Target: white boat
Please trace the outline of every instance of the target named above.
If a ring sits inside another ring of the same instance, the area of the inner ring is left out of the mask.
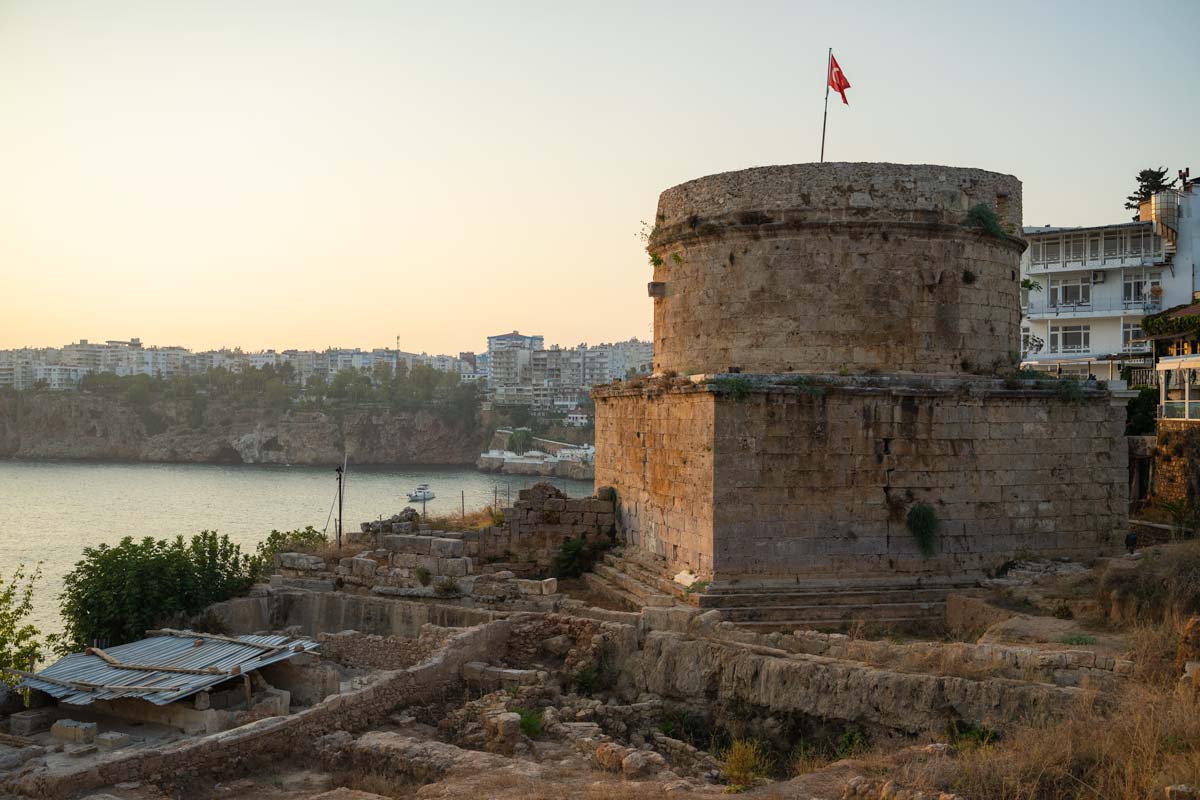
[[[409,501],[426,501],[434,499],[435,496],[428,484],[420,484],[414,491],[407,494]]]

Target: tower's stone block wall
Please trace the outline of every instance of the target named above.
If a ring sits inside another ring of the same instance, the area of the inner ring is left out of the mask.
[[[669,563],[678,564],[702,574],[712,573],[712,538],[715,495],[713,489],[715,419],[716,399],[712,393],[695,391],[669,393],[620,387],[597,389],[596,447],[606,455],[596,460],[596,486],[613,486],[618,498],[618,529],[628,545],[666,556]]]
[[[752,388],[724,388],[740,378],[717,378],[711,383],[649,391],[607,387],[597,391],[597,449],[612,456],[598,463],[597,481],[615,487],[621,501],[622,529],[629,544],[663,556],[671,570],[690,569],[710,579],[778,581],[796,577],[861,579],[901,575],[957,575],[992,569],[1024,552],[1079,558],[1105,553],[1122,533],[1127,501],[1123,406],[1103,392],[1089,392],[1077,401],[1031,383],[1011,390],[995,379],[809,378],[800,387],[793,376],[755,377]],[[934,554],[922,555],[904,520],[916,503],[929,503],[939,520]]]
[[[1016,236],[996,235],[968,222],[968,210],[983,203],[997,213],[1002,230],[1020,233],[1021,185],[1015,177],[972,169],[883,164],[811,164],[752,169],[700,178],[663,192],[649,248],[656,257],[654,316],[655,370],[687,374],[724,372],[736,367],[744,372],[831,372],[854,367],[919,372],[954,372],[993,369],[1015,362],[1019,338],[1019,256],[1025,244]]]

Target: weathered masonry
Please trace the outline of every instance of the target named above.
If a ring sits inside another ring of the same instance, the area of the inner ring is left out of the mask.
[[[972,169],[884,164],[811,164],[753,169],[701,178],[663,192],[649,248],[654,261],[655,379],[643,384],[617,383],[596,388],[596,482],[617,490],[619,530],[632,551],[650,555],[667,575],[688,569],[718,589],[731,583],[785,584],[851,579],[877,583],[969,576],[1000,565],[1020,552],[1083,557],[1107,551],[1121,538],[1128,493],[1122,407],[1107,392],[1069,384],[998,377],[1014,368],[1018,350],[1021,184],[1015,177]],[[916,506],[936,519],[936,536],[922,549],[908,522]]]

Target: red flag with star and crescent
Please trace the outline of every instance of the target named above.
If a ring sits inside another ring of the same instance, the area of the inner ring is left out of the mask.
[[[829,86],[841,95],[844,104],[849,104],[844,91],[852,86],[841,69],[835,57],[833,57],[831,53],[830,57],[828,81]]]

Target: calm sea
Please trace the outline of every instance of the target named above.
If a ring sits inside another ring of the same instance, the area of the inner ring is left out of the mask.
[[[62,579],[89,545],[118,542],[122,537],[190,535],[204,529],[218,530],[249,550],[272,529],[288,530],[308,525],[325,529],[336,491],[333,468],[240,465],[236,466],[33,461],[0,461],[0,579],[7,581],[16,565],[41,563],[44,576],[38,587],[34,621],[44,630],[59,630],[57,603]],[[497,495],[502,505],[520,489],[542,479],[481,473],[469,468],[416,466],[388,468],[351,468],[345,489],[344,518],[346,530],[356,528],[360,522],[390,516],[409,504],[404,494],[427,482],[438,497],[427,504],[429,514],[447,514],[460,510],[463,492],[468,512],[489,505]],[[551,479],[571,496],[586,496],[594,490],[590,482]]]

